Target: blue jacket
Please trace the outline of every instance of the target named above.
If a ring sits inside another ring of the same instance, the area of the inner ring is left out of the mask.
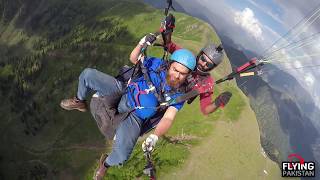
[[[146,120],[152,117],[156,114],[159,103],[157,98],[153,92],[146,93],[146,90],[149,89],[147,81],[142,75],[131,82],[128,86],[128,92],[127,90],[128,100],[134,110],[135,108],[134,112],[141,120]],[[159,95],[164,94],[168,96],[165,98],[175,98],[183,94],[175,91],[168,85],[167,86],[166,79],[167,69],[162,67],[165,67],[165,62],[161,59],[153,57],[146,57],[144,61],[144,65],[148,72],[150,79],[155,87]],[[179,110],[183,107],[184,102],[180,103],[171,105],[172,106]]]

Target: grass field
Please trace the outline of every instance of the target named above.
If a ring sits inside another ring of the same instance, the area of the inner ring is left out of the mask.
[[[255,117],[254,112],[250,109],[246,100],[244,100],[245,104],[236,121],[227,120],[227,110],[215,121],[208,123],[210,131],[209,135],[201,139],[199,145],[192,149],[189,156],[185,161],[184,166],[177,171],[162,175],[160,179],[184,179],[188,180],[195,179],[281,179],[280,170],[276,164],[265,156],[260,144],[258,126]],[[246,98],[241,94],[239,95],[243,98]]]

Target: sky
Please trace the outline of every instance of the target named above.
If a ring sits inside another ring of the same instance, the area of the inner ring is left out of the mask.
[[[217,1],[207,0],[176,0],[187,12],[198,10],[209,19],[209,23],[214,25],[219,32],[222,32],[238,44],[244,48],[262,55],[275,65],[294,76],[298,81],[310,94],[314,98],[314,102],[320,109],[320,81],[316,78],[320,77],[320,1],[316,0],[257,0],[221,0]],[[285,38],[278,41],[281,36]],[[276,52],[269,54],[274,51]]]

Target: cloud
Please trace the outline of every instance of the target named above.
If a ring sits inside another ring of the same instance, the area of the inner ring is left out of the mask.
[[[310,50],[312,53],[316,52],[320,53],[320,43],[316,43],[315,42],[314,46],[311,47]],[[319,37],[315,39],[317,42],[319,42],[320,38],[320,37]]]
[[[308,86],[313,86],[315,81],[315,77],[310,73],[306,73],[304,77],[305,81]]]
[[[301,61],[296,60],[296,62],[295,60],[293,64],[294,68],[298,68],[302,67],[302,65]]]
[[[258,40],[263,40],[262,33],[262,29],[261,24],[257,18],[256,19],[254,13],[250,8],[246,8],[242,11],[239,11],[235,13],[234,22],[239,25],[243,28],[250,34]]]

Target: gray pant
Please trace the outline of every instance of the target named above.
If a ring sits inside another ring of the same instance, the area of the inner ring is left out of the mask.
[[[123,121],[119,125],[119,126],[116,130],[116,139],[113,145],[111,154],[107,157],[106,162],[109,166],[119,165],[124,163],[130,156],[140,134],[142,123],[141,119],[134,115],[134,113],[130,113],[128,117]],[[116,94],[122,92],[125,87],[120,81],[111,76],[90,68],[87,68],[80,74],[79,81],[77,97],[82,100],[86,98],[87,95],[90,90],[96,91],[99,96],[103,96]],[[118,106],[118,110],[120,113],[130,111],[131,109],[129,103],[127,99],[127,95],[125,93],[122,97],[120,102]]]
[[[130,113],[126,119],[121,122],[116,130],[116,138],[113,145],[111,154],[107,157],[106,162],[107,165],[111,166],[120,165],[124,163],[129,158],[138,139],[139,138],[142,126],[142,120],[132,113]],[[120,102],[118,106],[118,110],[120,113],[123,112],[129,111],[130,109],[127,98],[127,95],[123,95]]]

